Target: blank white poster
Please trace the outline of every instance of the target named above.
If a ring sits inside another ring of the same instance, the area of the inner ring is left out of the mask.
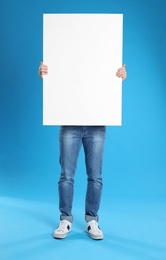
[[[48,67],[48,75],[44,77],[43,84],[43,125],[121,125],[122,117],[122,80],[116,77],[116,72],[118,68],[122,66],[122,44],[123,18],[123,14],[43,14],[43,61]]]

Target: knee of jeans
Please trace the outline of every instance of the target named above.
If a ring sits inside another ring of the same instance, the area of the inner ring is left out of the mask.
[[[67,171],[66,171],[62,173],[61,174],[60,178],[59,183],[64,182],[73,184],[74,182],[74,178],[73,174],[71,175],[72,174]]]
[[[96,178],[88,178],[88,184],[91,184],[99,187],[103,186],[102,178],[100,177]]]

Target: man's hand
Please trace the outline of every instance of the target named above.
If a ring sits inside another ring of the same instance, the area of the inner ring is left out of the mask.
[[[125,69],[126,65],[125,63],[121,68],[118,69],[116,75],[118,78],[122,78],[122,80],[125,80],[127,77],[126,67]]]
[[[122,78],[122,80],[125,80],[127,77],[126,67],[125,69],[126,65],[125,64],[120,68],[118,69],[116,75],[118,78]],[[38,71],[39,76],[42,78],[45,77],[43,76],[48,74],[48,67],[44,64],[42,63],[44,62],[40,62],[40,65]]]
[[[45,77],[43,76],[48,74],[48,67],[44,64],[42,63],[44,62],[40,62],[40,65],[38,70],[38,74],[41,78]]]

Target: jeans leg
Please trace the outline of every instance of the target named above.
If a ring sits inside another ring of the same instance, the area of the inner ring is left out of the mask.
[[[86,168],[88,179],[85,207],[85,219],[87,222],[91,220],[95,220],[98,221],[98,212],[100,204],[103,183],[102,185],[102,166],[103,160],[104,144],[106,132],[106,127],[104,126],[88,126],[87,129],[85,136],[84,134],[83,142],[85,154]]]
[[[60,130],[60,158],[61,172],[60,179],[58,183],[59,191],[59,209],[61,213],[60,219],[62,220],[65,219],[71,222],[73,221],[72,210],[72,206],[74,190],[74,177],[77,165],[77,161],[79,153],[82,143],[81,128],[76,126],[62,126]]]

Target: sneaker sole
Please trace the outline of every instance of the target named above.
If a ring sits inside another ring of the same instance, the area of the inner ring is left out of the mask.
[[[66,238],[69,233],[70,232],[71,232],[71,230],[68,232],[64,234],[58,234],[54,235],[53,233],[53,238],[57,239],[61,239]]]
[[[96,235],[96,236],[92,234],[91,234],[87,231],[88,234],[90,238],[92,238],[94,240],[100,240],[104,239],[104,236],[102,235]]]

